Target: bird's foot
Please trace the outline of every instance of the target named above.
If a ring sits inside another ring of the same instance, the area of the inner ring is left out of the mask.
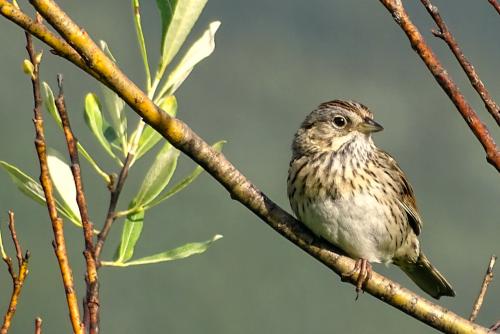
[[[359,293],[361,292],[368,281],[372,276],[372,267],[368,260],[364,259],[357,259],[355,265],[355,267],[349,272],[341,275],[342,281],[347,281],[353,276],[357,274],[356,285],[356,301],[359,297]]]

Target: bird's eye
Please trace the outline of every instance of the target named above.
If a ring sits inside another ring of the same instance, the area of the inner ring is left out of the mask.
[[[336,128],[343,128],[347,125],[347,121],[345,117],[341,116],[335,116],[333,119],[333,123]]]

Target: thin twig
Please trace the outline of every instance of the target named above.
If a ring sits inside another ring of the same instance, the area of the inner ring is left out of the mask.
[[[117,217],[116,212],[116,208],[118,201],[120,195],[124,185],[124,183],[128,175],[129,169],[134,156],[133,154],[129,153],[128,154],[121,170],[119,176],[117,180],[112,188],[110,195],[110,200],[106,217],[105,222],[101,231],[98,236],[98,240],[95,248],[96,259],[99,259],[103,247],[110,230],[113,223]]]
[[[58,80],[59,94],[55,101],[56,107],[60,116],[62,125],[66,140],[71,163],[71,168],[76,190],[76,199],[82,221],[84,234],[85,246],[84,254],[86,261],[86,281],[87,289],[85,307],[88,308],[89,319],[88,328],[90,334],[96,334],[99,330],[99,298],[98,277],[95,256],[93,236],[93,225],[89,218],[88,209],[83,186],[77,145],[77,141],[72,131],[69,118],[67,112],[63,92],[62,75],[58,75]]]
[[[9,226],[10,234],[16,250],[16,255],[18,258],[18,274],[14,270],[11,258],[7,256],[2,258],[7,265],[10,275],[12,279],[13,287],[7,311],[4,316],[4,320],[1,328],[0,329],[0,334],[7,334],[8,331],[17,308],[22,288],[29,272],[28,267],[29,257],[30,255],[28,250],[24,256],[22,254],[22,250],[19,242],[17,236],[15,225],[14,213],[9,210]]]
[[[491,329],[489,330],[494,332],[498,329],[500,329],[500,321],[498,321],[488,329]]]
[[[474,88],[480,96],[484,103],[486,108],[496,121],[499,126],[500,124],[500,108],[494,100],[479,77],[470,61],[465,57],[453,35],[449,30],[441,16],[436,6],[432,5],[429,0],[420,0],[437,25],[439,30],[437,31],[433,30],[432,33],[437,37],[443,40],[447,44],[469,79],[469,80]]]
[[[493,268],[495,264],[497,257],[492,255],[489,262],[485,276],[483,280],[479,294],[473,306],[471,314],[469,318],[470,321],[474,322],[478,315],[483,302],[486,295],[487,291],[489,285],[493,279]]]
[[[498,14],[500,14],[500,4],[496,1],[498,0],[488,0],[490,4],[494,7]]]
[[[38,318],[35,318],[35,334],[42,334],[42,319],[40,317],[36,317]]]
[[[73,277],[67,254],[62,220],[58,215],[54,198],[52,182],[50,178],[47,160],[46,146],[44,134],[43,119],[41,110],[42,102],[39,78],[39,65],[32,42],[31,36],[27,31],[26,36],[28,53],[34,68],[33,74],[31,78],[34,98],[34,122],[36,135],[35,144],[40,166],[40,180],[44,193],[54,235],[53,245],[60,269],[65,292],[73,330],[74,333],[83,334],[83,328],[80,319],[80,314],[78,306],[78,298],[75,290]]]
[[[495,167],[500,173],[500,151],[497,146],[487,127],[479,118],[476,113],[467,101],[432,50],[428,45],[416,26],[412,22],[400,0],[379,0],[386,7],[393,17],[395,21],[406,34],[412,47],[422,59],[434,77],[453,103],[483,147],[486,153],[487,161]]]
[[[234,199],[239,201],[279,233],[338,274],[351,272],[354,267],[354,260],[335,253],[330,245],[319,240],[306,228],[259,190],[226,159],[223,154],[215,151],[183,122],[176,118],[168,116],[165,112],[155,106],[145,93],[126,77],[120,70],[99,48],[80,27],[79,27],[52,1],[33,0],[32,2],[45,19],[58,31],[66,41],[70,41],[75,50],[92,64],[94,69],[106,84],[122,98],[141,117],[175,146],[199,164],[226,188]],[[364,288],[366,292],[429,325],[441,331],[460,333],[470,332],[487,333],[488,329],[470,322],[447,309],[431,302],[402,287],[398,284],[374,272]],[[358,275],[352,275],[351,284],[356,281]]]
[[[17,235],[14,224],[15,224],[15,220],[14,213],[11,209],[8,213],[9,219],[9,228],[15,248],[16,252],[16,257],[18,262],[18,266],[21,266],[23,259],[22,249],[18,240]]]

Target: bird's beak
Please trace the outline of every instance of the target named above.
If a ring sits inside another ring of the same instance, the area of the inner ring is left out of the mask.
[[[365,118],[363,123],[362,123],[358,126],[358,130],[363,133],[370,134],[368,133],[378,132],[383,130],[383,127],[379,124],[373,120],[369,118]]]

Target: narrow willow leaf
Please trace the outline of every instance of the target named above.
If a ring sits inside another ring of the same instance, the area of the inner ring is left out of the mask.
[[[144,221],[144,211],[142,210],[128,216],[124,224],[122,231],[121,240],[117,253],[117,257],[115,258],[115,262],[119,263],[123,263],[130,259],[133,255],[136,244],[142,232],[143,225]]]
[[[62,123],[55,104],[55,100],[54,95],[49,85],[44,81],[42,85],[43,87],[44,103],[46,108],[61,129],[62,129]],[[77,146],[80,153],[91,165],[98,174],[104,179],[107,184],[111,181],[109,175],[105,172],[98,166],[96,162],[84,148],[78,140]]]
[[[178,106],[176,97],[173,95],[167,95],[169,96],[162,97],[159,101],[158,106],[169,115],[173,117],[177,115]]]
[[[148,204],[158,196],[168,184],[176,168],[179,155],[179,151],[173,147],[170,143],[166,142],[162,149],[158,153],[155,160],[146,174],[139,190],[133,201],[137,206],[143,206]]]
[[[138,149],[136,155],[136,159],[138,159],[148,152],[151,149],[163,138],[158,132],[149,125],[145,125],[144,129],[139,140],[139,144]],[[171,95],[162,100],[162,102],[159,106],[162,110],[166,111],[170,116],[175,116],[177,112],[177,101],[175,96]]]
[[[204,170],[201,166],[197,166],[190,174],[172,187],[145,206],[144,209],[148,209],[153,207],[159,204],[177,193],[185,188],[197,178]],[[227,142],[223,140],[216,143],[212,146],[217,152],[221,152],[223,145]]]
[[[157,0],[157,4],[161,14],[162,24],[162,39],[161,56],[159,68],[160,68],[159,72],[160,76],[163,75],[165,69],[175,56],[184,42],[203,9],[207,1],[208,0],[182,0],[178,1],[172,0]]]
[[[74,215],[81,220],[80,215],[79,208],[76,201],[76,190],[73,176],[70,168],[61,154],[54,149],[48,147],[47,160],[50,176],[57,192],[62,200],[63,205]]]
[[[55,104],[55,100],[54,95],[49,85],[45,82],[42,83],[44,99],[43,97],[44,103],[46,108],[59,126],[60,127],[62,128],[62,123]]]
[[[21,192],[41,205],[45,205],[46,202],[44,193],[41,185],[28,175],[16,167],[4,161],[0,161],[0,166],[4,168],[9,175],[16,186]],[[82,226],[78,216],[76,216],[67,208],[56,199],[56,205],[58,212],[67,218],[73,223],[78,226]]]
[[[0,166],[2,166],[9,175],[14,183],[22,193],[23,193],[40,204],[44,204],[45,200],[44,193],[42,188],[36,181],[16,167],[4,161],[0,161]]]
[[[162,138],[161,134],[160,134],[154,129],[150,126],[146,124],[139,140],[139,147],[136,154],[136,159],[140,158],[154,147]]]
[[[172,95],[188,76],[196,64],[209,56],[215,50],[215,34],[221,24],[218,20],[210,23],[208,27],[203,34],[189,49],[178,65],[176,67],[169,75],[158,96],[162,96],[167,93]]]
[[[80,154],[89,162],[92,167],[104,180],[106,184],[109,184],[111,180],[109,174],[104,171],[99,167],[97,163],[84,148],[78,141],[77,143],[77,147]]]
[[[114,153],[111,148],[111,142],[117,138],[116,132],[114,130],[104,118],[101,111],[101,106],[99,102],[98,98],[95,94],[87,93],[85,100],[85,120],[87,124],[101,145],[110,156],[117,159]]]
[[[165,49],[164,48],[165,39],[169,25],[170,25],[178,0],[156,0],[157,6],[160,13],[162,30],[161,43],[161,50]]]
[[[110,116],[114,131],[116,134],[119,145],[118,148],[123,154],[125,157],[127,154],[127,119],[125,113],[125,103],[115,92],[111,90],[105,85],[101,85],[104,98],[104,102],[106,109]],[[105,41],[101,40],[100,43],[101,49],[105,52],[107,56],[115,62],[116,61],[111,52],[108,45]],[[111,144],[115,143],[113,141]]]
[[[111,118],[111,121],[113,125],[113,131],[105,132],[105,136],[108,133],[112,136],[108,139],[113,146],[117,149],[123,153],[123,157],[127,155],[127,145],[128,141],[127,136],[127,119],[125,113],[125,104],[123,100],[114,92],[105,86],[101,85],[105,103],[106,109]]]
[[[108,45],[104,40],[100,40],[100,46],[103,51],[112,61],[116,63],[116,59],[115,58],[111,52]]]
[[[2,258],[2,259],[6,259],[7,257],[7,255],[4,248],[2,237],[1,230],[0,231],[0,254]]]
[[[141,265],[157,263],[176,260],[186,258],[193,255],[200,254],[204,252],[211,246],[213,242],[222,238],[222,235],[215,235],[212,239],[202,242],[198,242],[188,243],[179,247],[156,254],[128,262],[122,263],[124,262],[113,261],[115,262],[102,261],[102,265],[107,266],[114,266],[123,267]]]

